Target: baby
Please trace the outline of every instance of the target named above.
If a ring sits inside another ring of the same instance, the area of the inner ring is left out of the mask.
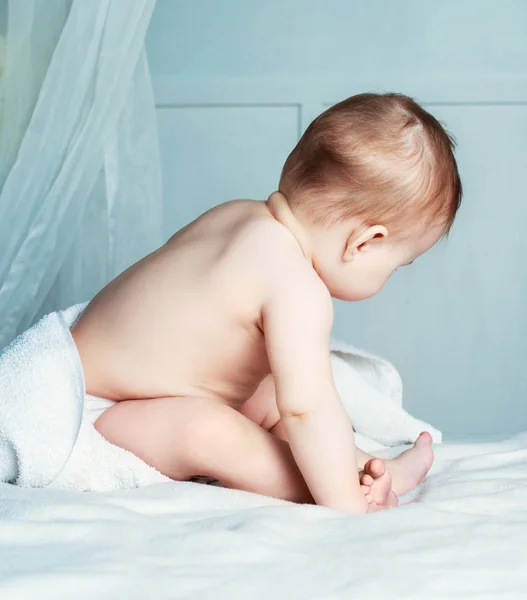
[[[312,502],[355,514],[397,505],[397,497],[422,482],[433,461],[430,435],[422,434],[413,447],[392,461],[377,460],[355,448],[353,427],[339,399],[333,381],[329,349],[333,315],[331,297],[353,302],[374,296],[398,267],[410,264],[449,231],[461,201],[461,186],[453,151],[453,142],[437,120],[408,97],[396,94],[361,94],[340,102],[315,119],[287,159],[280,178],[279,189],[265,201],[238,200],[217,206],[175,234],[165,245],[121,274],[94,298],[71,331],[83,365],[87,393],[118,401],[98,418],[94,426],[110,442],[130,451],[175,481],[208,475],[227,486],[299,502]]]

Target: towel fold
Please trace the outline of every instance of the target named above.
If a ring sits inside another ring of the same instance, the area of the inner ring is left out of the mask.
[[[357,433],[356,444],[366,452],[382,447],[390,447],[414,442],[422,430],[430,433],[435,444],[442,442],[442,433],[429,424],[410,415],[402,406],[403,387],[399,373],[390,362],[339,340],[331,340],[331,361],[336,388]]]
[[[70,332],[71,327],[87,304],[82,304],[46,316],[0,352],[0,481],[28,487],[52,487],[98,491],[126,489],[170,480],[131,453],[109,443],[95,430],[84,409],[86,398],[82,366]],[[389,362],[336,340],[332,345],[332,363],[336,387],[357,432],[357,444],[366,451],[381,447],[413,442],[421,431],[430,431],[436,443],[441,441],[441,434],[431,426],[412,417],[402,407],[402,384],[398,372]]]

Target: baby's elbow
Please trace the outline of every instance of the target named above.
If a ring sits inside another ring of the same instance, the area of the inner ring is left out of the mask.
[[[313,410],[297,409],[286,409],[280,412],[281,420],[291,422],[297,422],[299,423],[307,421],[313,414]]]

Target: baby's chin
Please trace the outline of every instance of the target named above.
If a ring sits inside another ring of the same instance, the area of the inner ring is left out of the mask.
[[[373,277],[368,274],[361,277],[360,273],[351,278],[341,277],[329,274],[333,276],[325,276],[325,273],[319,273],[319,276],[328,290],[332,298],[346,302],[359,302],[370,298],[377,294],[383,287],[387,280],[380,277]]]
[[[359,289],[355,288],[351,289],[348,289],[340,287],[334,288],[328,288],[332,298],[343,301],[348,302],[357,302],[365,300],[370,298],[376,294],[379,290],[375,290]]]

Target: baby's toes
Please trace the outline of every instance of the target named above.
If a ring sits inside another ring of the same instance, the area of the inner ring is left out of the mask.
[[[371,487],[368,485],[361,484],[361,489],[365,496],[371,493]]]
[[[360,478],[360,483],[363,485],[371,486],[373,484],[374,480],[372,476],[366,473],[363,473]]]
[[[383,476],[386,472],[386,466],[383,460],[376,458],[371,458],[364,466],[364,473],[369,474],[373,479],[377,479]]]

